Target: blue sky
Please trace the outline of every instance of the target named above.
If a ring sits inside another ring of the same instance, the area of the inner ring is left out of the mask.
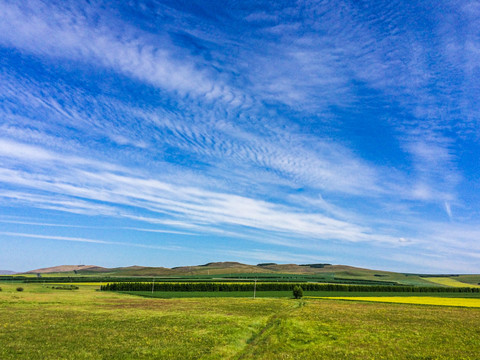
[[[0,269],[20,270],[64,264],[175,266],[220,261],[299,263],[325,262],[407,272],[480,272],[479,162],[480,146],[480,1],[240,1],[106,1],[0,1]]]

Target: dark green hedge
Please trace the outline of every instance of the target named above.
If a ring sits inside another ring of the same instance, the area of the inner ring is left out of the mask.
[[[257,291],[292,291],[295,286],[300,285],[304,291],[342,291],[383,292],[462,292],[479,292],[480,288],[428,287],[398,286],[388,286],[376,285],[372,286],[366,285],[320,284],[322,283],[257,283],[256,288]],[[167,282],[153,283],[154,291],[206,291],[210,292],[215,291],[253,291],[254,287],[254,283],[238,283],[194,282],[175,283]],[[117,282],[100,286],[102,291],[152,291],[152,283],[130,282]]]

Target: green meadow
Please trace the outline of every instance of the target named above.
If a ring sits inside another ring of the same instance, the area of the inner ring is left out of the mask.
[[[456,307],[307,298],[295,300],[287,293],[268,294],[256,293],[257,297],[222,297],[154,298],[107,291],[97,291],[98,285],[80,285],[78,290],[60,290],[38,284],[0,283],[0,360],[15,359],[477,359],[480,352],[480,309]],[[24,287],[24,292],[15,291],[18,286]]]
[[[215,297],[230,297],[253,298],[253,292],[240,291],[218,292],[192,291],[193,292],[181,291],[156,291],[152,292],[146,291],[132,291],[130,292],[120,292],[120,293],[150,298],[192,298]],[[337,291],[304,291],[304,295],[305,299],[323,297],[343,297],[347,298],[354,297],[370,297],[374,298],[387,297],[414,297],[419,293],[385,292],[359,292]],[[420,293],[421,297],[461,298],[469,298],[480,299],[480,293],[437,293]],[[255,298],[292,298],[292,291],[256,291]]]

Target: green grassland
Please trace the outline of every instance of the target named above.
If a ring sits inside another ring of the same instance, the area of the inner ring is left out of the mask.
[[[257,299],[239,297],[149,298],[113,292],[97,291],[98,285],[80,285],[78,290],[66,291],[36,284],[0,283],[0,359],[268,359],[477,359],[480,352],[480,309],[452,307],[377,303],[323,299],[293,300],[285,293],[269,298],[257,292]],[[24,292],[14,291],[18,285],[24,287]]]
[[[429,281],[438,285],[443,285],[451,287],[465,287],[466,285],[470,287],[480,288],[480,285],[478,285],[470,283],[466,283],[458,280],[457,278],[453,277],[426,277],[425,279]]]
[[[304,291],[304,296],[306,299],[319,297],[323,298],[334,297],[341,297],[345,298],[356,297],[370,297],[374,298],[385,297],[431,297],[454,298],[465,298],[480,299],[480,293],[430,293],[374,292],[360,292],[338,291]],[[199,298],[208,297],[206,298],[216,297],[220,298],[227,297],[253,298],[253,292],[239,291],[217,292],[195,291],[132,291],[125,291],[119,293],[151,298],[162,298],[166,299],[175,298]],[[292,291],[257,291],[255,295],[258,298],[292,298]]]
[[[41,278],[35,275],[29,274],[12,275],[0,276],[0,281],[16,281],[46,283],[69,282],[79,283],[84,282],[139,282],[137,281],[149,282],[153,279],[158,282],[175,281],[189,281],[196,282],[201,281],[216,282],[252,281],[256,279],[263,282],[311,282],[368,285],[395,285],[418,286],[438,286],[440,285],[418,276],[410,276],[394,273],[390,275],[368,274],[362,271],[353,275],[353,271],[343,272],[335,273],[303,274],[275,273],[244,273],[205,275],[187,275],[153,276],[149,277],[143,276],[130,276],[106,273],[86,274],[77,274],[68,272],[60,273],[53,273],[41,274]],[[466,282],[464,286],[470,286]]]
[[[471,274],[473,275],[460,275],[453,277],[455,279],[464,283],[475,285],[480,285],[480,275],[475,275]]]

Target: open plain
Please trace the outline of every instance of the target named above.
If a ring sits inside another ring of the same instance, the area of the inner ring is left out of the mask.
[[[0,299],[0,359],[261,359],[476,359],[480,351],[480,308],[367,302],[308,298],[294,301],[286,292],[275,294],[281,297],[229,297],[149,298],[134,295],[98,290],[98,285],[79,285],[79,290],[57,290],[42,284],[21,284],[25,291],[17,292],[18,283],[1,283]],[[201,296],[195,293],[190,296]]]

